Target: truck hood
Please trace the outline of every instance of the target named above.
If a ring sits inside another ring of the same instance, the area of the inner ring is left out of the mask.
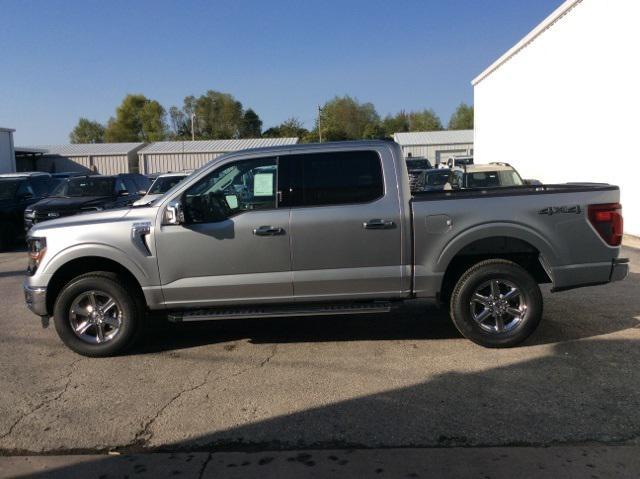
[[[87,196],[85,197],[52,197],[46,198],[30,206],[30,209],[41,212],[60,212],[64,213],[80,211],[84,208],[97,207],[101,206],[113,200],[113,198],[109,196]]]
[[[120,209],[115,209],[98,212],[89,212],[76,215],[49,220],[45,222],[36,224],[29,232],[30,236],[35,236],[46,235],[47,231],[52,230],[56,230],[61,228],[77,226],[85,226],[89,227],[97,225],[105,226],[105,223],[116,222],[127,216],[131,212],[130,208],[124,208]]]

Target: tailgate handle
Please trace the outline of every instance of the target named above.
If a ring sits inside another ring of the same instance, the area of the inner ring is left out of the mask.
[[[388,220],[376,219],[372,219],[363,223],[363,228],[368,229],[390,229],[395,226],[395,222]]]
[[[281,235],[285,232],[282,227],[272,226],[261,226],[253,230],[254,235],[259,236],[270,236]]]

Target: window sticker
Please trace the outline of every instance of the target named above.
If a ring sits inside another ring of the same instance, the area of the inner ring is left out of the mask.
[[[229,208],[234,209],[238,208],[238,199],[236,195],[226,195],[225,198]]]
[[[253,193],[255,197],[262,196],[274,196],[274,190],[273,186],[274,182],[274,173],[259,173],[254,175],[254,184]]]

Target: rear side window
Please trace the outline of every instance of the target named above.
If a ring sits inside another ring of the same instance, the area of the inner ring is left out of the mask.
[[[40,197],[45,195],[49,193],[53,183],[50,177],[39,177],[31,180],[32,187],[34,191],[36,196]]]
[[[288,202],[292,206],[316,206],[361,203],[370,202],[384,195],[384,185],[380,156],[375,151],[351,151],[343,152],[296,155],[280,158],[289,164],[291,170],[296,170],[289,179],[293,183],[289,186],[297,193],[291,196]]]

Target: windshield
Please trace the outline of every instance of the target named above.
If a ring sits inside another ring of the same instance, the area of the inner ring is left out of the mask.
[[[61,197],[77,197],[100,196],[112,196],[114,193],[114,178],[109,178],[92,177],[94,178],[72,178],[63,182],[53,191],[52,196]]]
[[[169,176],[167,177],[160,177],[155,180],[152,185],[147,194],[164,194],[176,185],[187,176]]]
[[[406,160],[407,166],[407,168],[412,170],[419,169],[431,169],[431,165],[429,161],[425,159],[413,159],[409,160]]]
[[[434,170],[433,172],[429,172],[425,174],[425,178],[424,185],[427,186],[443,186],[449,181],[450,170]]]
[[[14,198],[20,182],[13,180],[2,180],[0,183],[0,200],[5,200]]]

